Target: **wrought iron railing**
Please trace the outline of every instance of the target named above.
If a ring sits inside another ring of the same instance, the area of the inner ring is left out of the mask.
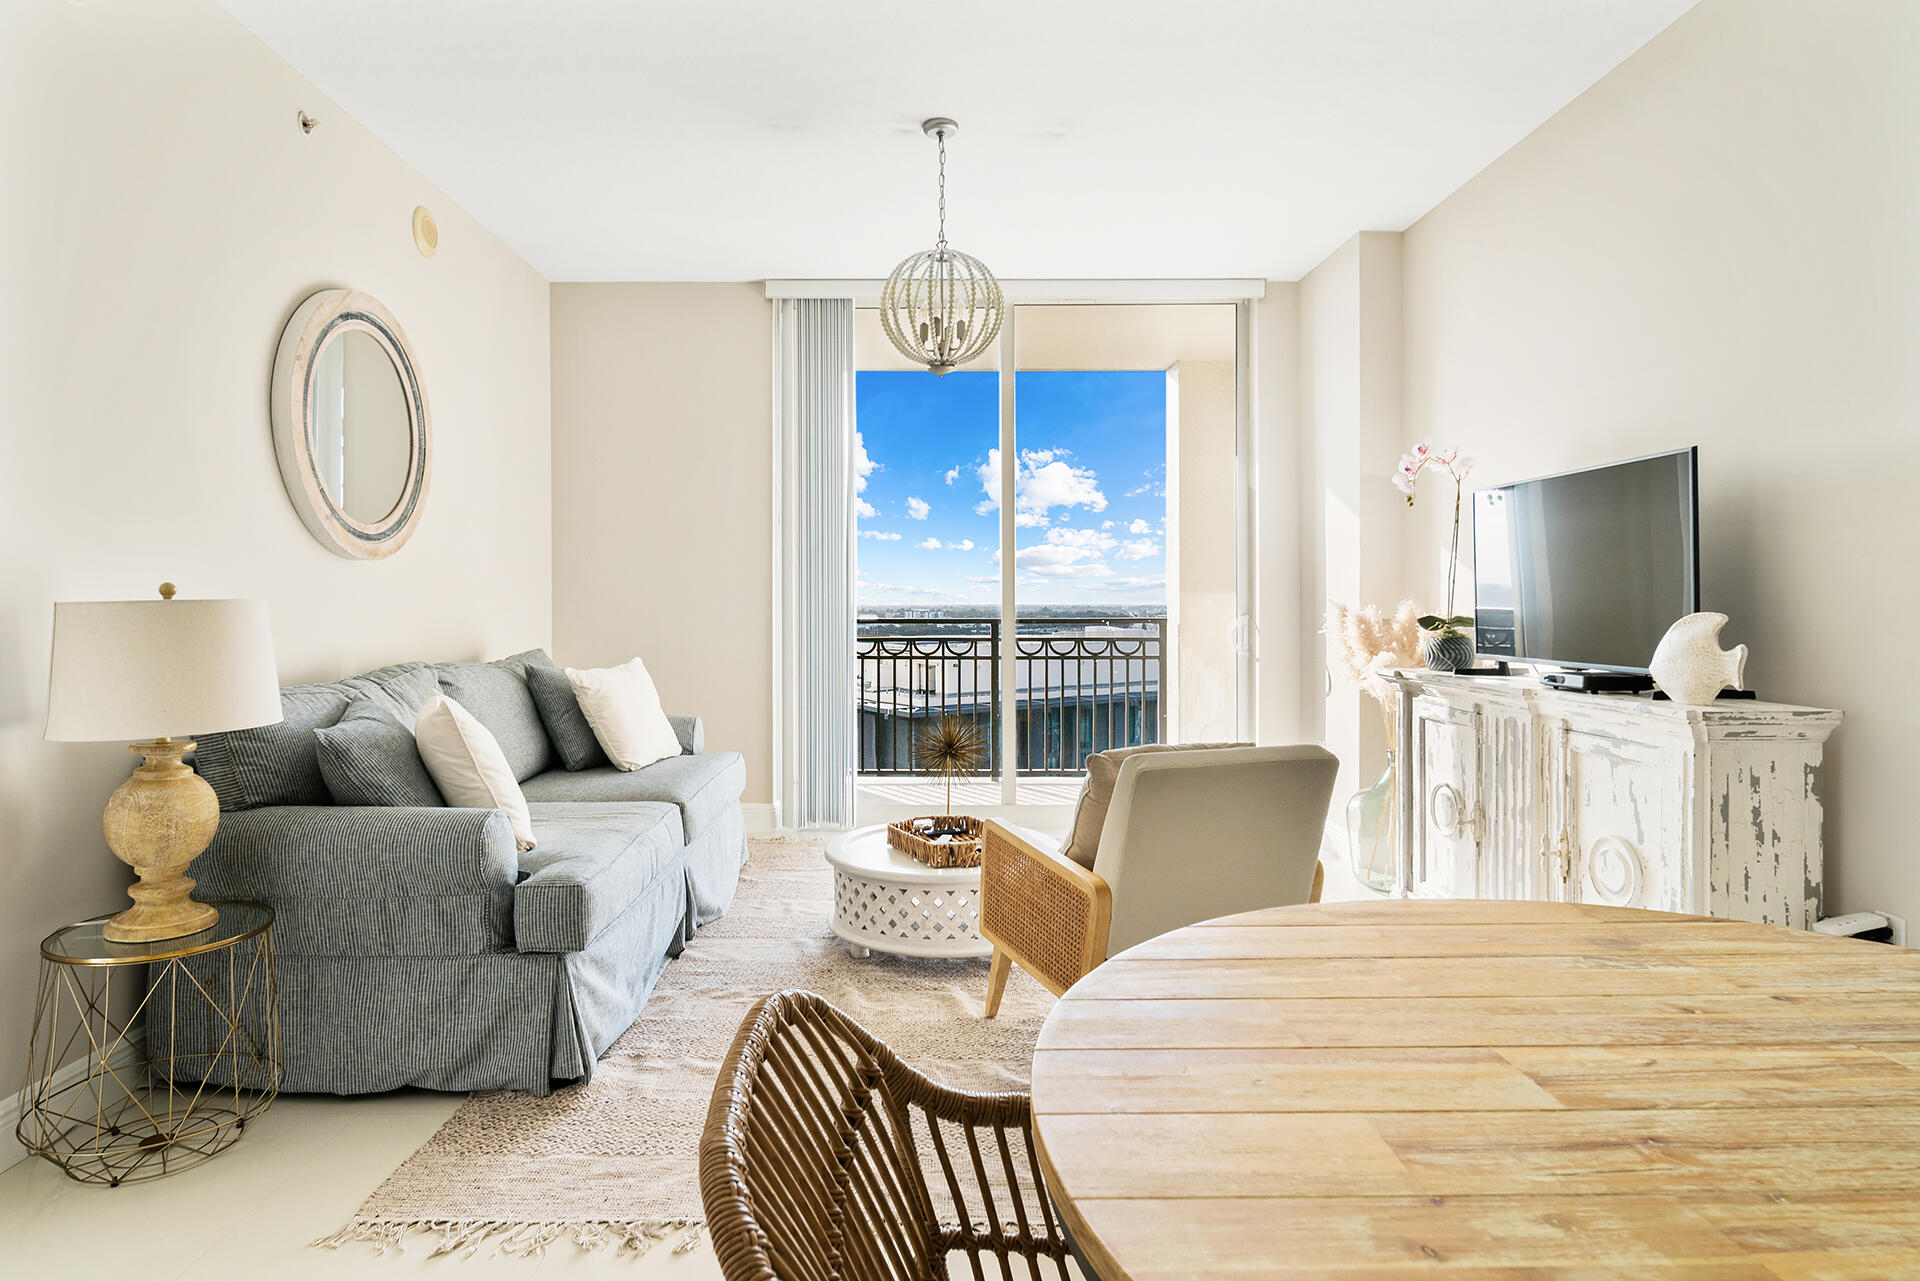
[[[1072,775],[1084,772],[1086,756],[1095,751],[1163,740],[1166,708],[1160,692],[1167,636],[1166,618],[1021,618],[1013,633],[1014,768],[1022,775]],[[1003,625],[994,618],[920,618],[862,621],[856,643],[861,773],[914,775],[913,738],[926,721],[946,713],[977,720],[989,747],[978,774],[998,777],[1003,768],[1002,699]]]

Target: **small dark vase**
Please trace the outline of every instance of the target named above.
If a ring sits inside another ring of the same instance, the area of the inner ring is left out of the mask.
[[[1450,635],[1423,633],[1420,641],[1422,658],[1428,668],[1435,671],[1454,672],[1473,666],[1475,651],[1472,639],[1464,633],[1456,632]]]

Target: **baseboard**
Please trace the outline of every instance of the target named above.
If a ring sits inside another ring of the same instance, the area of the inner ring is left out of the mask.
[[[743,808],[747,833],[757,835],[774,833],[779,830],[777,806],[770,803],[743,803]]]
[[[0,1162],[0,1170],[7,1169],[32,1155],[19,1141],[16,1130],[26,1092],[25,1087],[0,1102]],[[145,1052],[145,1031],[142,1027],[131,1030],[125,1038],[119,1051],[112,1056],[110,1063],[118,1071],[143,1060]],[[57,1091],[85,1077],[91,1062],[90,1057],[81,1057],[69,1062],[55,1072],[52,1086]]]

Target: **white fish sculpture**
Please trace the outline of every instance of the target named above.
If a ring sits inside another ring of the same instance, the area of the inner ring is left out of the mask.
[[[1723,688],[1741,689],[1748,650],[1744,644],[1725,651],[1720,647],[1719,634],[1728,621],[1728,615],[1701,611],[1676,620],[1656,647],[1649,669],[1656,686],[1678,705],[1711,706]]]

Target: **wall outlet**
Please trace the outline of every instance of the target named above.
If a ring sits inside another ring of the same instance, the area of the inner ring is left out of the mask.
[[[1890,944],[1904,948],[1907,944],[1907,926],[1904,918],[1880,909],[1873,909],[1888,920],[1891,931]]]

